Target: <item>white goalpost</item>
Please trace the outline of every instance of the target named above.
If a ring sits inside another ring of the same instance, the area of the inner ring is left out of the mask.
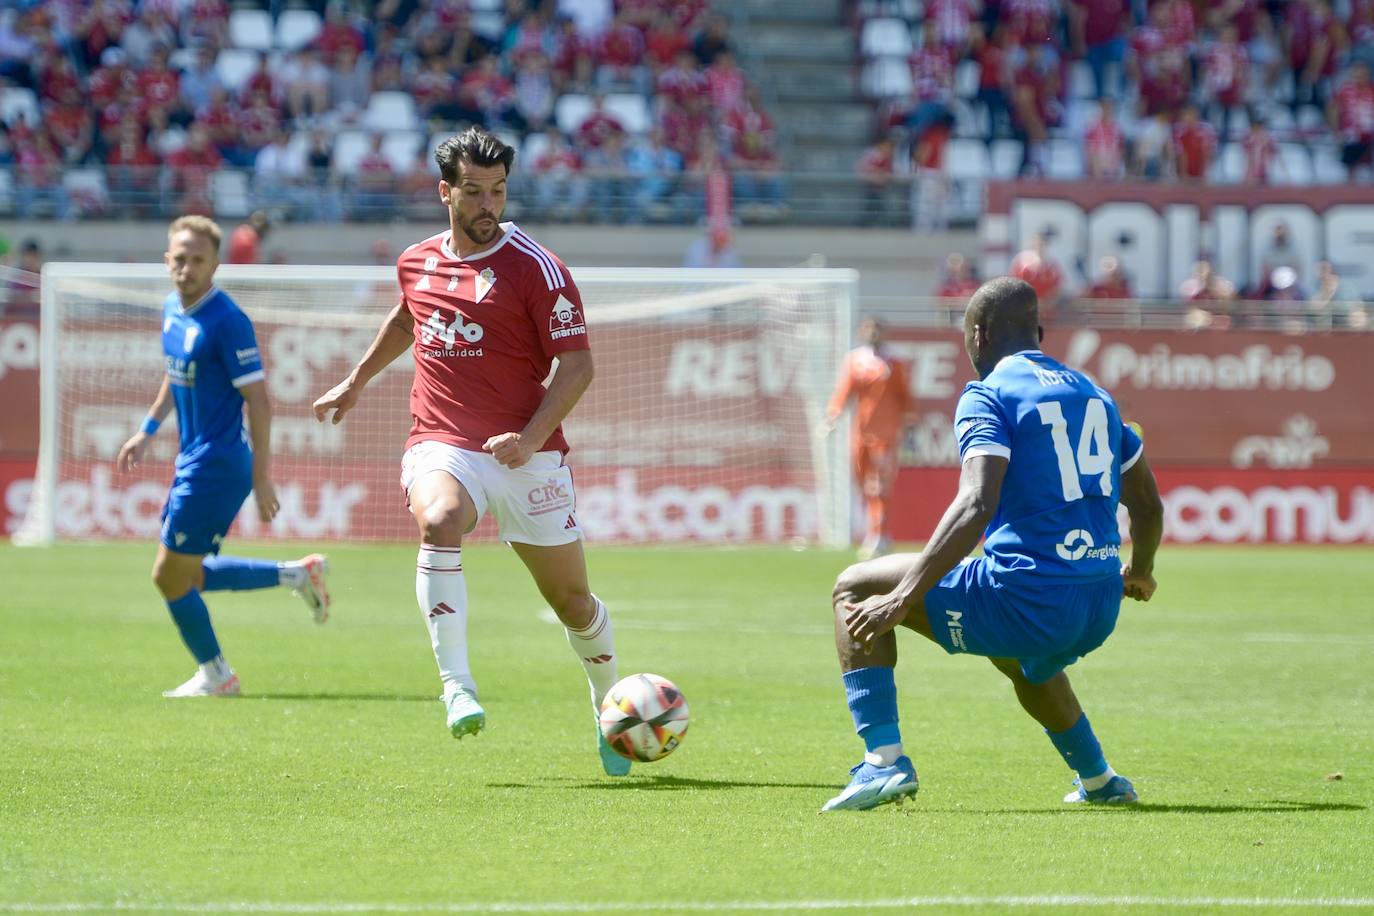
[[[847,436],[817,434],[843,356],[849,347],[858,277],[854,271],[830,269],[722,270],[576,269],[597,365],[597,379],[565,425],[577,487],[579,518],[590,540],[628,543],[849,543],[851,489]],[[366,348],[396,297],[394,270],[383,267],[224,265],[215,278],[255,322],[273,404],[273,471],[283,511],[269,527],[240,512],[235,536],[319,540],[413,541],[413,528],[398,483],[400,455],[410,424],[408,395],[414,364],[404,356],[371,383],[360,404],[340,426],[316,423],[310,403],[347,373]],[[175,414],[158,436],[144,466],[127,475],[114,468],[114,456],[145,414],[164,372],[160,341],[161,304],[171,287],[162,264],[45,264],[42,276],[40,456],[15,542],[46,545],[61,539],[156,538],[176,445]]]

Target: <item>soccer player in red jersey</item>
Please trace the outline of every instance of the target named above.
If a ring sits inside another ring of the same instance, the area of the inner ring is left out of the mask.
[[[439,666],[450,731],[456,737],[478,733],[486,722],[468,662],[466,633],[467,593],[461,560],[462,541],[488,510],[567,630],[568,640],[588,676],[594,708],[617,679],[613,629],[605,605],[590,592],[562,423],[592,381],[593,367],[580,295],[564,263],[511,223],[500,223],[514,150],[480,127],[471,127],[440,145],[435,154],[441,175],[437,194],[449,213],[449,229],[407,248],[396,262],[401,297],[351,375],[313,403],[316,417],[338,423],[357,402],[369,380],[411,348],[417,368],[410,404],[413,422],[402,463],[401,482],[421,536],[415,588]],[[609,775],[628,774],[629,763],[610,750],[596,730],[602,766]],[[556,357],[558,365],[545,389],[543,383]]]

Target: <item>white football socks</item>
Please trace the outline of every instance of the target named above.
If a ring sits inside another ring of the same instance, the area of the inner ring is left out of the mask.
[[[590,687],[593,706],[599,710],[601,700],[618,679],[613,627],[606,606],[593,595],[595,610],[592,618],[586,627],[576,630],[565,627],[569,643],[585,670]]]
[[[1101,788],[1107,784],[1117,774],[1109,765],[1105,771],[1097,776],[1086,778],[1080,777],[1080,783],[1085,791],[1093,791]]]
[[[234,673],[226,661],[222,654],[198,666],[205,678],[213,683],[220,684],[228,680]]]
[[[903,745],[899,743],[884,745],[866,753],[865,761],[875,766],[883,767],[892,766],[903,753]]]
[[[469,669],[466,634],[467,612],[467,590],[461,562],[461,547],[439,547],[422,543],[417,558],[416,591],[417,601],[430,633],[432,645],[446,696],[459,684],[476,695],[476,685]]]
[[[308,575],[303,565],[297,561],[278,562],[278,585],[290,588],[301,588],[308,579]]]

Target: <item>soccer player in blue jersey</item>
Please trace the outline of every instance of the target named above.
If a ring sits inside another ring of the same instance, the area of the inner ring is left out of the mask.
[[[185,643],[199,665],[196,674],[164,697],[230,696],[240,693],[239,680],[224,658],[200,593],[218,590],[244,590],[288,586],[304,599],[318,624],[327,620],[329,601],[326,585],[327,560],[317,553],[295,562],[279,562],[218,555],[223,538],[251,490],[262,522],[270,522],[280,508],[270,476],[270,404],[252,322],[224,291],[213,285],[221,237],[220,227],[206,217],[184,216],[171,223],[165,262],[176,290],[163,305],[162,340],[166,370],[161,387],[139,431],[124,444],[117,458],[118,467],[128,471],[140,462],[159,426],[175,406],[180,440],[153,576]],[[243,424],[246,404],[248,428]]]
[[[956,409],[955,427],[962,463],[959,490],[922,553],[890,556],[851,566],[838,577],[834,591],[836,641],[850,712],[867,751],[847,787],[821,810],[866,809],[916,793],[919,779],[902,746],[893,673],[897,655],[895,626],[911,628],[950,652],[985,656],[1011,681],[1021,706],[1040,724],[1077,779],[1065,802],[1128,803],[1138,800],[1131,782],[1111,769],[1063,669],[1101,645],[1114,628],[1123,596],[1147,602],[1155,591],[1153,565],[1162,530],[1162,504],[1138,434],[1123,422],[1112,397],[1084,375],[1043,354],[1035,291],[1022,280],[999,277],[979,287],[965,312],[965,347],[980,380],[967,384]],[[1121,566],[1117,503],[1128,508],[1133,546],[1129,564]],[[967,559],[985,531],[984,557]]]

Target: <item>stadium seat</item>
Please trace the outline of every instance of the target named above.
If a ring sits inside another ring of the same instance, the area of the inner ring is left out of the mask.
[[[1304,105],[1298,110],[1297,127],[1304,136],[1314,136],[1325,135],[1329,129],[1328,122],[1320,109],[1310,105]]]
[[[605,99],[605,109],[620,122],[628,133],[638,135],[647,132],[651,126],[651,117],[644,97],[638,94],[625,93],[607,95]]]
[[[309,45],[321,32],[323,23],[318,13],[310,9],[286,9],[281,12],[276,25],[275,36],[275,45],[285,51],[294,51]]]
[[[218,54],[215,65],[216,72],[226,88],[236,93],[244,84],[257,66],[258,54],[254,51],[227,47]]]
[[[968,100],[956,97],[953,101],[952,107],[955,123],[953,132],[956,137],[979,138],[987,136],[988,130],[986,109],[981,106],[974,106]]]
[[[235,169],[222,169],[212,173],[210,185],[215,214],[219,217],[241,218],[248,215],[251,209],[251,199],[247,172]]]
[[[993,142],[991,153],[991,167],[992,177],[998,179],[1009,179],[1015,177],[1019,168],[1022,157],[1022,144],[1017,140],[1003,139]]]
[[[522,169],[529,169],[538,158],[547,149],[549,142],[547,135],[542,133],[532,133],[525,140],[521,148],[519,161]]]
[[[384,134],[382,150],[399,176],[410,172],[418,152],[425,146],[425,136],[422,131],[412,130],[410,131],[392,131]]]
[[[8,169],[0,169],[0,214],[9,215],[13,213],[15,204],[12,172]]]
[[[1245,161],[1244,151],[1238,143],[1229,143],[1222,148],[1221,153],[1214,161],[1210,171],[1210,177],[1214,182],[1222,184],[1238,184],[1244,179]]]
[[[1060,180],[1077,180],[1082,178],[1084,173],[1083,149],[1080,143],[1070,140],[1060,139],[1047,142],[1045,170],[1049,178]]]
[[[1307,149],[1303,145],[1296,143],[1280,143],[1278,147],[1282,168],[1281,180],[1286,184],[1303,186],[1312,184],[1314,178],[1312,161]]]
[[[371,147],[371,136],[367,131],[347,130],[338,133],[335,138],[334,149],[334,161],[336,170],[342,175],[350,176],[356,173],[359,163],[368,153]]]
[[[413,99],[409,93],[398,91],[385,91],[375,93],[371,96],[367,109],[362,118],[362,125],[369,130],[382,132],[391,131],[405,131],[415,129],[419,123]]]
[[[574,133],[586,119],[591,111],[592,103],[588,96],[575,93],[569,93],[559,97],[555,104],[555,121],[560,130],[568,134]]]
[[[506,20],[503,12],[499,10],[488,10],[486,11],[474,11],[471,20],[471,27],[473,32],[490,40],[500,42],[506,27]]]
[[[271,16],[263,9],[236,9],[231,12],[229,22],[229,42],[231,47],[244,49],[265,51],[273,48],[273,29]]]
[[[162,132],[161,136],[154,147],[154,151],[164,158],[172,153],[184,148],[188,141],[186,130],[179,127],[173,126]]]
[[[904,98],[913,92],[913,81],[910,66],[905,58],[893,57],[884,57],[873,60],[864,68],[861,85],[865,94],[872,98]]]
[[[954,92],[957,97],[971,99],[977,95],[981,76],[981,66],[974,60],[965,60],[960,62],[955,72],[954,85]]]
[[[987,147],[981,140],[956,138],[949,141],[945,154],[946,171],[949,177],[956,180],[982,181],[991,175],[991,162]]]
[[[178,71],[183,71],[191,67],[196,63],[198,56],[197,50],[193,48],[178,48],[171,51],[169,55],[168,62],[171,69]]]
[[[1291,135],[1296,129],[1296,124],[1291,111],[1287,106],[1274,105],[1266,112],[1268,126],[1276,138],[1285,138]]]
[[[1092,99],[1096,97],[1096,89],[1091,68],[1085,61],[1077,61],[1072,64],[1069,75],[1069,93],[1070,98],[1087,99]]]
[[[30,125],[35,127],[39,124],[41,116],[37,97],[33,90],[19,87],[7,87],[0,91],[0,118],[8,125],[14,125],[21,118]]]
[[[1348,179],[1346,168],[1340,161],[1338,152],[1334,144],[1329,142],[1314,143],[1311,149],[1314,178],[1314,182],[1320,184],[1344,184]]]
[[[471,0],[468,4],[469,8],[475,13],[500,12],[503,8],[503,4],[502,0]]]
[[[63,176],[63,186],[81,212],[99,212],[104,210],[109,202],[108,190],[103,170],[94,168],[83,168],[67,170]]]
[[[875,18],[864,23],[860,43],[861,52],[865,58],[875,58],[889,56],[899,56],[904,57],[912,53],[913,48],[910,27],[903,20],[892,18]]]

